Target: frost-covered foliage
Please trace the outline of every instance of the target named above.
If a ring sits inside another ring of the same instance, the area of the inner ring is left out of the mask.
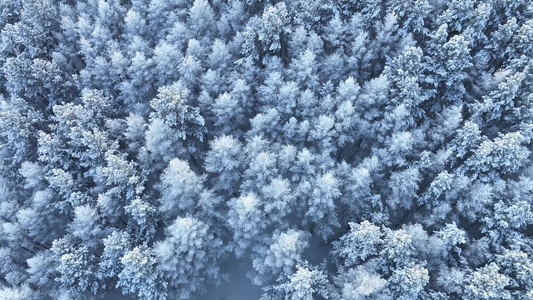
[[[191,293],[201,288],[201,286],[207,274],[216,280],[219,275],[219,269],[217,265],[218,258],[224,253],[222,245],[222,241],[213,234],[211,229],[204,223],[193,218],[188,217],[186,218],[177,218],[170,226],[166,228],[167,236],[164,240],[157,242],[154,246],[154,251],[158,264],[158,268],[170,287],[177,290],[177,296],[173,296],[174,299],[188,299]]]
[[[137,299],[204,299],[202,293],[226,284],[234,270],[264,291],[262,299],[296,300],[325,299],[533,299],[533,166],[533,4],[526,0],[259,0],[13,0],[0,2],[0,299],[112,299],[118,292]]]

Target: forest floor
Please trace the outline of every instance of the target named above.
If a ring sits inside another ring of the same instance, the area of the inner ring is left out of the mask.
[[[211,283],[205,286],[204,290],[194,294],[191,300],[258,300],[261,296],[263,291],[260,286],[253,285],[251,281],[247,276],[248,271],[252,270],[252,262],[248,257],[237,259],[234,255],[230,254],[221,264],[221,271],[228,275],[229,281],[225,281],[218,285]],[[332,248],[330,244],[326,244],[316,236],[312,236],[309,241],[309,246],[304,253],[305,259],[313,265],[319,265],[329,254]],[[120,290],[116,289],[108,292],[104,298],[106,300],[133,300],[137,297],[130,295],[122,295]]]
[[[251,281],[247,276],[247,272],[252,269],[252,264],[251,260],[247,258],[237,259],[232,255],[221,264],[221,271],[229,275],[229,282],[223,282],[219,285],[211,284],[207,285],[205,291],[198,293],[192,297],[192,300],[257,300],[261,297],[262,291],[260,287],[253,285]]]

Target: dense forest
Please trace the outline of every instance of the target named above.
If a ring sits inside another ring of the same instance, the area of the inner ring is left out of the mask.
[[[162,300],[167,299],[209,299],[205,292],[231,284],[232,265],[246,264],[241,276],[262,291],[261,300],[358,300],[533,299],[533,140],[533,1],[524,0],[2,0],[0,6],[0,294],[1,300],[39,300],[118,299]]]

